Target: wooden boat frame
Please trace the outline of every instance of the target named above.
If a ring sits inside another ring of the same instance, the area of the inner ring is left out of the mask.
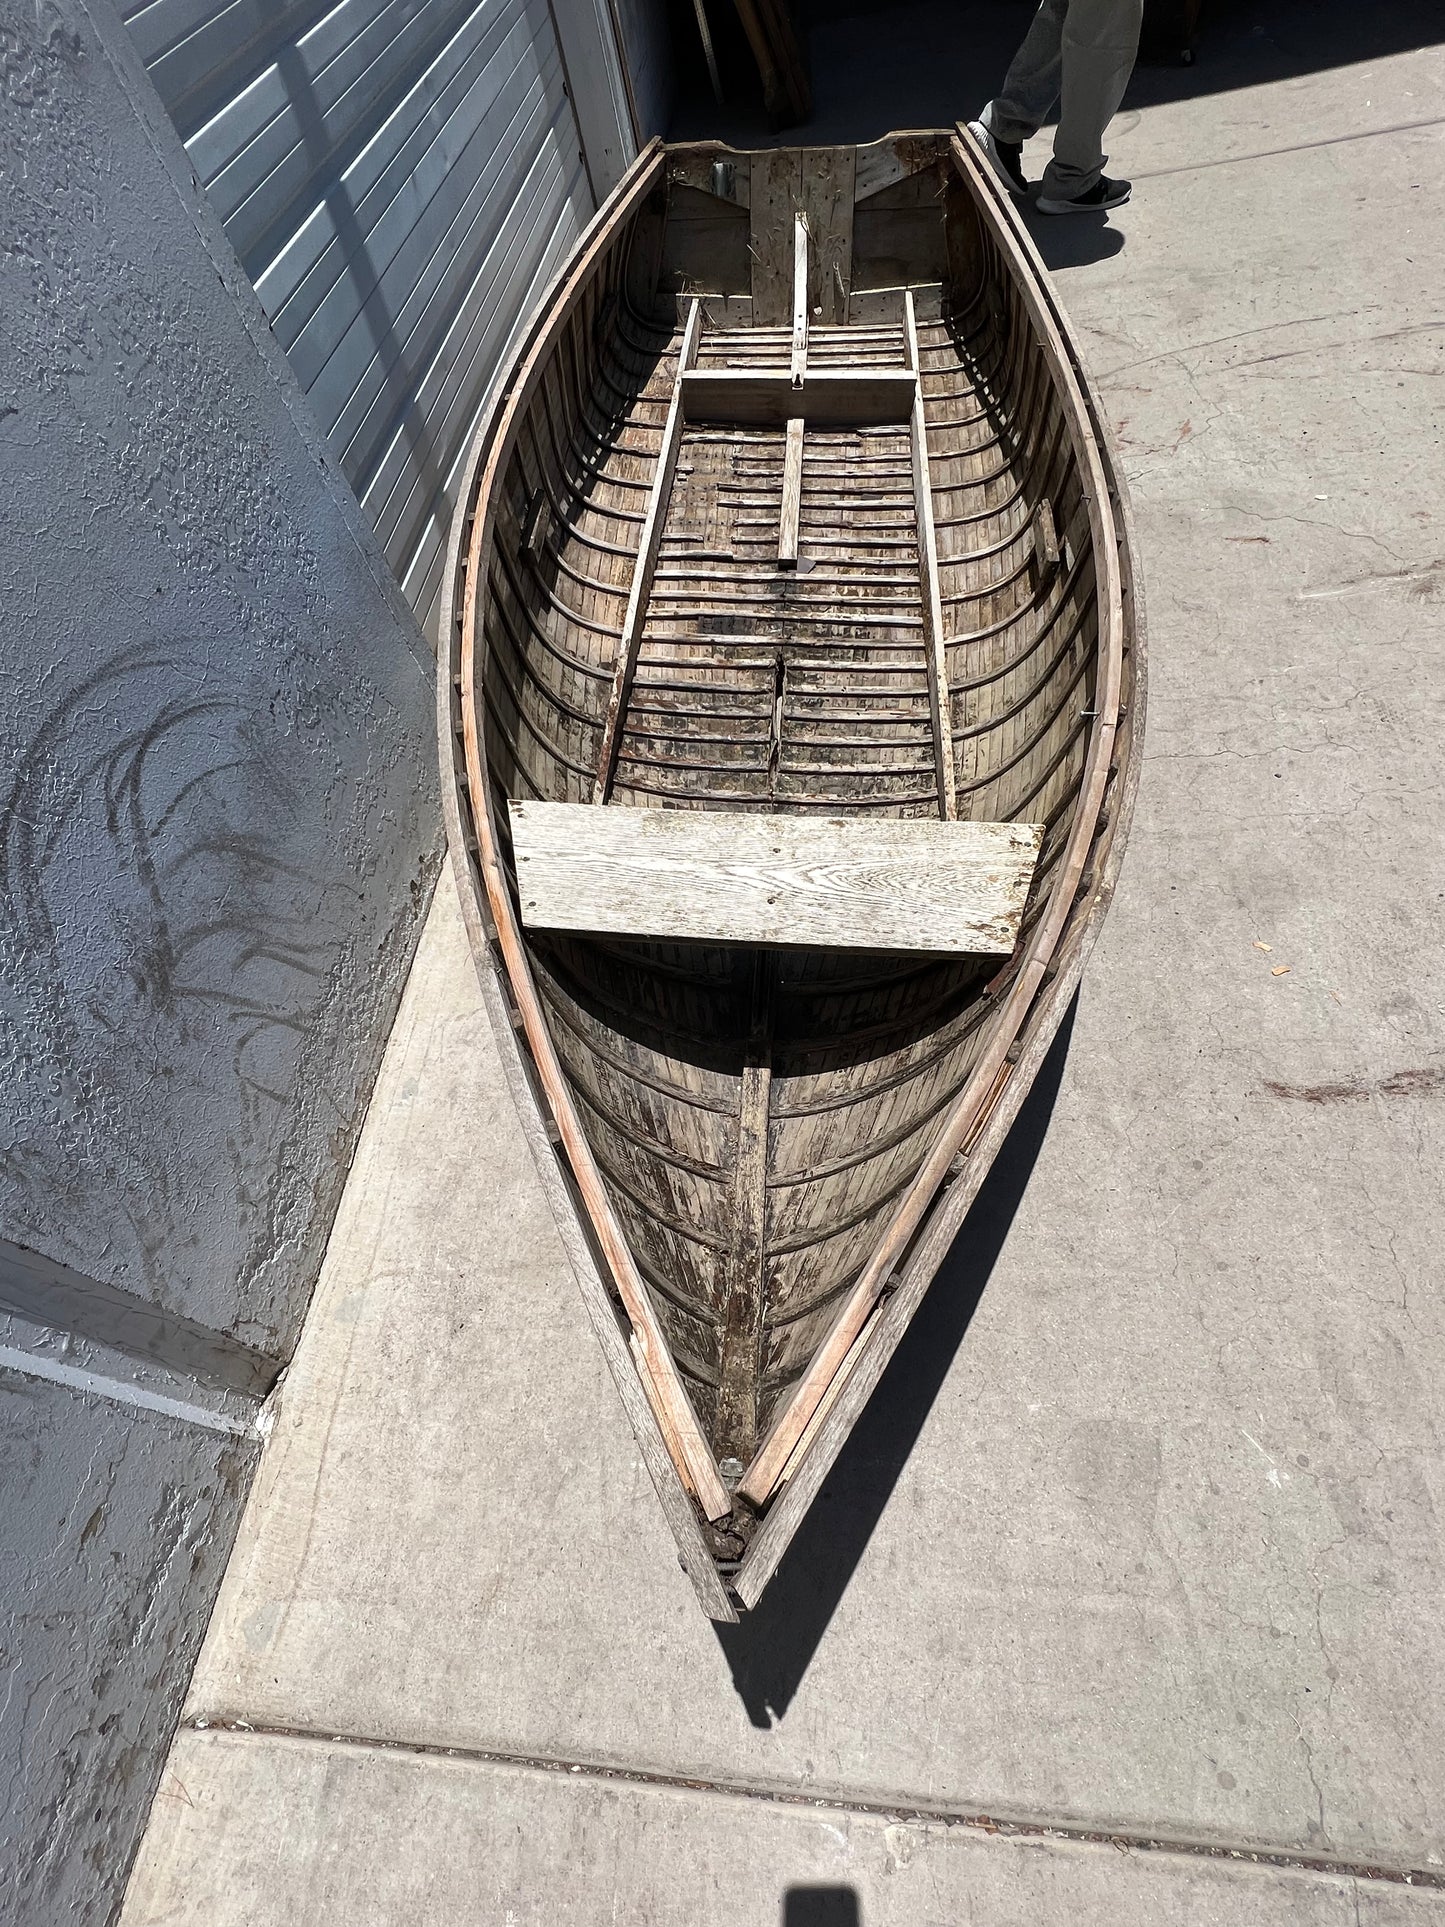
[[[722,144],[650,145],[596,217],[538,308],[494,392],[461,476],[448,556],[438,683],[444,812],[463,914],[513,1095],[571,1263],[688,1574],[709,1617],[729,1622],[757,1603],[957,1233],[1059,1028],[1114,889],[1137,789],[1145,695],[1144,614],[1133,554],[1131,513],[1112,439],[1047,274],[1016,211],[965,133],[893,134],[865,151],[907,167],[926,146],[962,176],[1026,312],[1063,413],[1087,504],[1098,585],[1098,652],[1093,713],[1078,802],[1067,844],[981,1055],[869,1267],[871,1290],[856,1291],[855,1315],[841,1317],[806,1374],[816,1384],[801,1422],[776,1450],[761,1517],[740,1563],[719,1565],[704,1524],[725,1501],[715,1465],[670,1377],[676,1377],[593,1160],[539,1003],[514,905],[499,860],[474,683],[477,563],[490,541],[493,483],[510,451],[509,432],[536,388],[554,342],[609,242],[681,155],[701,168],[744,158]]]

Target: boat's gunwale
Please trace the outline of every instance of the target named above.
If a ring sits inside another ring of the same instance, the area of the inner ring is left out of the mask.
[[[835,1396],[820,1421],[816,1397],[779,1469],[789,1474],[725,1592],[663,1431],[655,1396],[642,1404],[643,1393],[583,1222],[588,1219],[609,1268],[606,1199],[592,1169],[604,1223],[585,1182],[593,1163],[538,1005],[524,946],[498,857],[478,708],[479,690],[472,684],[480,597],[470,592],[494,520],[493,486],[511,455],[511,430],[543,369],[550,342],[619,226],[638,210],[671,156],[735,151],[710,143],[650,144],[586,233],[535,312],[528,333],[501,376],[464,471],[446,564],[449,618],[438,670],[447,828],[475,955],[520,1110],[590,1309],[703,1607],[715,1619],[736,1617],[735,1606],[755,1604],[961,1222],[1054,1037],[1111,893],[1137,784],[1138,720],[1143,706],[1142,610],[1130,544],[1131,518],[1106,430],[1047,274],[1015,212],[954,131],[889,135],[873,146],[926,140],[973,188],[973,198],[1014,278],[1048,363],[1085,482],[1092,538],[1098,555],[1100,692],[1079,790],[1080,803],[1052,890],[998,1014],[993,1038],[949,1118],[946,1155],[934,1153],[908,1193],[911,1221],[894,1218],[890,1270],[912,1239],[903,1270],[888,1281],[895,1287],[881,1309],[875,1289],[847,1342],[834,1347],[850,1369],[840,1388],[836,1368],[824,1380]],[[1133,651],[1129,766],[1119,771],[1106,830],[1099,820],[1109,782],[1124,660],[1123,580],[1119,549],[1126,549]],[[529,1066],[521,1049],[503,978],[510,982],[533,1059]],[[1079,893],[1084,867],[1102,837],[1108,842],[1086,892]],[[565,1164],[548,1140],[543,1117],[552,1115],[566,1152]],[[457,711],[465,736],[464,774],[457,768]],[[946,1183],[962,1142],[970,1154]],[[469,852],[466,817],[475,825],[477,853]],[[823,1349],[843,1331],[841,1316]]]

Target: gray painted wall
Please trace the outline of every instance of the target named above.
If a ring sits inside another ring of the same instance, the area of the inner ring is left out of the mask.
[[[25,1871],[0,1894],[0,1916],[33,1927],[107,1920],[119,1893],[231,1532],[254,1445],[235,1436],[295,1340],[438,859],[429,651],[189,170],[124,32],[104,0],[0,0],[0,930],[0,1313],[0,1671],[0,1763],[6,1803],[0,1869]]]

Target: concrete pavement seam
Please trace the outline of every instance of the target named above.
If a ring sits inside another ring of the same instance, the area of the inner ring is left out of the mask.
[[[799,1792],[740,1781],[698,1778],[656,1770],[421,1741],[389,1739],[227,1719],[198,1719],[183,1721],[181,1731],[257,1737],[530,1770],[609,1783],[723,1795],[809,1810],[825,1809],[898,1823],[929,1822],[1008,1838],[1049,1840],[1113,1848],[1121,1852],[1156,1852],[1445,1892],[1445,1868],[1386,1864],[1261,1844],[1216,1842],[1168,1836],[1144,1829],[1111,1829],[1064,1821],[1001,1815],[915,1801],[872,1801],[844,1795]]]
[[[1224,156],[1174,167],[1155,170],[1133,170],[1130,178],[1135,181],[1158,179],[1271,158],[1279,157],[1411,131],[1424,130],[1445,124],[1439,117],[1431,118],[1358,131],[1295,144],[1275,149]]]

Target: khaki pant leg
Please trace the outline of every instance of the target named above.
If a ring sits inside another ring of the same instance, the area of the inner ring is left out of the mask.
[[[1107,158],[1102,149],[1103,133],[1119,106],[1137,57],[1142,17],[1142,0],[1069,0],[1062,33],[1061,110],[1052,159],[1045,173],[1041,193],[1071,199],[1093,187],[1101,176]]]
[[[985,107],[980,118],[998,140],[1017,144],[1032,137],[1055,107],[1060,97],[1063,28],[1072,0],[1041,0],[1030,28],[1009,69],[999,94]]]

